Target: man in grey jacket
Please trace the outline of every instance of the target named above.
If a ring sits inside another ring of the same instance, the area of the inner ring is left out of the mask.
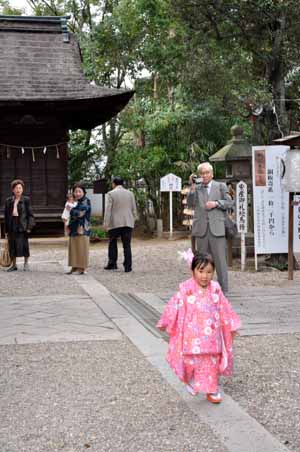
[[[112,183],[113,190],[109,191],[107,195],[107,202],[104,219],[104,227],[108,232],[109,237],[108,258],[108,263],[106,267],[103,267],[107,270],[112,270],[117,269],[118,250],[117,243],[118,238],[121,237],[124,251],[124,263],[123,263],[125,272],[132,272],[132,263],[131,242],[132,232],[137,214],[135,198],[132,192],[123,187],[123,179],[119,177],[114,177]]]
[[[191,187],[187,199],[188,206],[194,209],[194,214],[192,230],[192,235],[196,240],[196,248],[197,252],[204,253],[210,252],[215,262],[218,279],[224,293],[228,292],[228,277],[225,232],[225,218],[227,209],[232,208],[233,202],[229,195],[226,184],[217,182],[213,180],[213,168],[208,161],[199,165],[198,169],[199,175],[202,180],[202,184],[195,184],[192,175],[190,178]]]

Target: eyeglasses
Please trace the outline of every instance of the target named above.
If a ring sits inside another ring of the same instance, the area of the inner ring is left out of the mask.
[[[204,171],[200,172],[200,174],[201,176],[206,175],[212,174],[211,173],[211,171]]]

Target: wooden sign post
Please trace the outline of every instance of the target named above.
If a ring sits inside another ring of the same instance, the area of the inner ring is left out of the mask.
[[[237,227],[238,231],[241,235],[241,270],[243,271],[245,270],[246,256],[246,250],[245,235],[248,231],[248,209],[247,188],[247,184],[241,180],[236,187],[236,213]]]
[[[173,202],[172,193],[175,192],[180,192],[182,188],[182,179],[174,174],[170,173],[160,179],[160,191],[163,192],[169,192],[169,216],[170,220],[169,239],[172,239],[173,235]]]
[[[300,228],[300,211],[298,206],[300,206],[300,195],[289,192],[289,210],[288,233],[288,280],[294,280],[294,263],[295,255],[298,250],[298,254],[299,252]],[[295,209],[298,212],[295,216]]]

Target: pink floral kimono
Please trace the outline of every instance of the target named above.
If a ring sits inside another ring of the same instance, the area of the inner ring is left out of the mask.
[[[195,393],[201,392],[208,393],[218,392],[218,375],[232,376],[233,364],[232,332],[240,328],[240,320],[223,293],[218,282],[211,281],[204,296],[202,289],[193,278],[192,278],[180,284],[179,291],[169,301],[157,325],[161,329],[166,330],[170,337],[167,358],[169,364],[181,381],[189,385]]]

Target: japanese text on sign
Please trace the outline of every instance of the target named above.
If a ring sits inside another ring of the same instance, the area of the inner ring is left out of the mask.
[[[252,148],[253,158],[253,189],[254,223],[255,249],[256,254],[287,253],[288,249],[288,203],[289,196],[283,187],[281,171],[281,162],[285,157],[289,146],[267,146],[266,147],[256,146]],[[297,226],[295,224],[294,233],[294,248],[296,251],[300,243],[296,233]],[[296,208],[295,207],[294,213],[296,217]]]
[[[247,184],[242,181],[237,184],[236,191],[236,204],[237,202],[236,211],[236,220],[237,224],[238,232],[243,233],[247,233],[248,231],[248,207],[247,188]]]
[[[160,191],[163,192],[177,192],[181,191],[182,187],[182,179],[174,174],[170,173],[160,179]]]

